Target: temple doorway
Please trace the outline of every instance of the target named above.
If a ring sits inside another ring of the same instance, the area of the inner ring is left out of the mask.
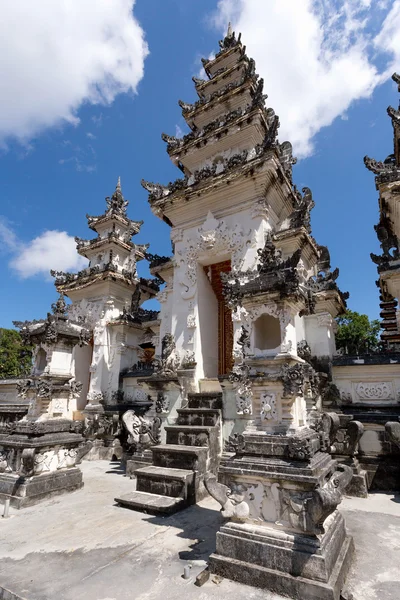
[[[210,282],[213,291],[216,297],[218,306],[218,375],[224,375],[230,372],[233,366],[233,326],[231,310],[226,306],[222,291],[221,272],[226,273],[231,271],[231,260],[221,262],[210,265],[204,267],[204,270]]]

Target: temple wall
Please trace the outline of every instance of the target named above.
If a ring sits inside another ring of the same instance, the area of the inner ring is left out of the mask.
[[[0,382],[0,403],[16,403],[14,402],[22,403],[25,401],[21,398],[17,397],[17,389],[16,385],[21,380],[17,379],[2,379]]]
[[[304,317],[304,324],[305,338],[309,346],[310,346],[312,355],[319,357],[327,356],[332,357],[335,353],[334,321],[329,313],[318,313]]]
[[[400,449],[391,442],[385,427],[387,422],[399,421],[400,415],[400,365],[395,362],[384,364],[367,364],[364,358],[357,358],[343,357],[343,364],[347,360],[348,364],[333,365],[333,380],[340,392],[341,402],[339,409],[346,414],[352,415],[354,419],[361,422],[364,427],[364,431],[359,442],[359,451],[358,458],[363,468],[367,470],[368,486],[372,489],[397,489],[400,481]],[[325,406],[326,411],[338,408]]]
[[[340,391],[343,404],[350,408],[353,405],[366,408],[375,407],[387,408],[400,406],[400,365],[396,364],[364,364],[364,358],[354,360],[353,364],[333,366],[333,379]]]

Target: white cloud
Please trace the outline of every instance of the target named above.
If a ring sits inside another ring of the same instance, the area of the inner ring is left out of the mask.
[[[45,128],[68,122],[74,124],[78,123],[77,112],[82,103],[110,104],[120,92],[136,91],[144,71],[144,60],[148,53],[143,31],[133,14],[134,0],[69,0],[65,2],[50,0],[13,0],[3,7],[0,22],[0,78],[2,90],[0,97],[0,143],[5,144],[8,138],[16,138],[20,141],[26,142]]]
[[[394,68],[395,62],[400,59],[400,0],[373,2],[369,0],[296,0],[292,1],[270,0],[219,0],[214,22],[221,31],[225,31],[229,19],[233,22],[235,31],[242,32],[243,43],[247,45],[247,53],[256,60],[257,71],[265,81],[264,91],[270,95],[266,103],[275,109],[281,120],[280,140],[289,139],[299,157],[310,155],[313,151],[313,137],[322,127],[330,125],[336,117],[344,115],[354,100],[370,97],[376,86],[381,83]]]
[[[15,233],[9,225],[5,219],[0,219],[0,248],[2,252],[10,252],[18,250],[18,239]]]
[[[65,231],[48,230],[32,240],[28,242],[21,241],[6,221],[0,219],[0,246],[3,251],[8,251],[12,256],[9,265],[22,279],[40,275],[48,279],[50,270],[75,271],[87,266],[88,261],[76,253],[76,244],[73,237],[68,235]]]
[[[177,123],[175,126],[175,137],[180,138],[182,138],[184,134],[183,130],[181,128]]]

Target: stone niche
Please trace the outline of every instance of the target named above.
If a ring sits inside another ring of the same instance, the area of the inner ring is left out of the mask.
[[[259,355],[276,355],[280,349],[282,340],[281,337],[281,327],[279,319],[271,315],[264,313],[259,316],[253,323],[253,338],[252,343],[254,350],[254,354]]]

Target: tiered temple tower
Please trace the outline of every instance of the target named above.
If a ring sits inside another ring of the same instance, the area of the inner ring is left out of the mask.
[[[142,302],[155,295],[159,288],[153,280],[142,279],[137,276],[136,263],[145,257],[147,246],[135,245],[130,238],[138,233],[142,223],[130,220],[126,213],[128,202],[123,198],[119,180],[114,194],[106,199],[107,208],[104,214],[94,217],[88,216],[89,227],[97,232],[97,238],[90,240],[76,239],[78,252],[89,259],[89,266],[76,274],[52,271],[60,297],[45,320],[26,322],[14,322],[26,342],[33,347],[32,375],[18,386],[19,396],[30,404],[27,415],[12,427],[0,425],[0,499],[9,496],[16,507],[26,506],[58,493],[75,490],[82,485],[82,474],[76,465],[84,452],[93,451],[93,457],[110,458],[115,455],[114,443],[120,427],[118,410],[113,408],[121,397],[121,372],[140,362],[140,352],[144,337],[148,338],[146,321],[156,321],[157,313],[140,308]],[[83,446],[82,431],[89,442]],[[73,301],[67,307],[65,295]],[[118,443],[120,458],[122,448]]]
[[[399,198],[400,188],[400,111],[390,107],[386,110],[392,122],[394,137],[394,151],[383,162],[379,162],[366,156],[364,160],[366,167],[375,174],[376,189],[379,193],[379,209],[380,219],[375,228],[382,250],[382,255],[371,254],[371,258],[377,266],[379,277],[377,284],[380,290],[380,303],[383,332],[381,338],[386,348],[391,351],[399,350],[400,346],[399,313],[397,308],[400,295],[400,250],[399,246],[400,228],[400,202]],[[400,75],[394,74],[392,78],[398,84],[400,92]]]
[[[153,281],[137,277],[136,262],[144,259],[148,245],[137,245],[131,241],[132,236],[137,235],[143,222],[134,221],[128,218],[126,210],[129,203],[123,197],[119,179],[115,191],[111,197],[106,197],[106,212],[99,216],[87,216],[89,228],[97,233],[97,237],[90,240],[76,238],[78,253],[89,259],[89,266],[76,274],[52,271],[57,289],[73,301],[68,310],[69,319],[84,323],[93,332],[92,345],[93,350],[91,355],[81,356],[80,367],[83,375],[87,373],[87,397],[90,407],[96,410],[102,402],[112,403],[113,395],[118,391],[120,371],[137,362],[137,338],[141,328],[141,322],[133,318],[144,301],[154,296],[159,288]]]
[[[165,186],[143,181],[153,213],[170,225],[174,256],[154,270],[168,284],[158,296],[161,303],[161,367],[156,377],[145,383],[163,398],[172,396],[171,384],[180,382],[182,397],[176,423],[166,427],[166,444],[154,448],[154,465],[137,470],[137,491],[119,503],[152,512],[176,510],[198,499],[203,484],[221,504],[228,522],[217,535],[217,552],[210,558],[212,572],[292,596],[338,599],[353,548],[341,516],[335,509],[352,475],[350,467],[338,469],[329,455],[331,424],[330,417],[322,418],[317,408],[330,384],[329,362],[334,352],[334,318],[344,310],[346,297],[337,287],[338,270],[331,272],[329,252],[311,236],[310,213],[314,205],[309,188],[300,193],[292,181],[293,154],[290,142],[278,142],[279,119],[272,109],[265,106],[264,84],[241,42],[229,28],[215,59],[203,61],[208,80],[193,79],[199,99],[193,104],[179,103],[191,132],[180,139],[163,134],[169,156],[185,176]],[[220,454],[221,440],[227,452]]]

